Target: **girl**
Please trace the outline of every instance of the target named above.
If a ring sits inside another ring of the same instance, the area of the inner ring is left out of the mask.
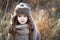
[[[30,12],[30,6],[27,4],[22,2],[16,6],[14,12],[14,16],[12,16],[11,24],[11,28],[9,30],[8,36],[7,40],[40,40],[40,34],[38,30],[37,29],[37,28],[34,23]]]

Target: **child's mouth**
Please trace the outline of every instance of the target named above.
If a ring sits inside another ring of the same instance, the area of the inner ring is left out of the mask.
[[[23,22],[25,21],[20,21]]]

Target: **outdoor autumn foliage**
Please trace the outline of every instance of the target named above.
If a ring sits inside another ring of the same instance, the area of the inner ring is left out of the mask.
[[[34,19],[34,21],[36,24],[41,34],[41,40],[60,40],[60,0],[0,0],[0,40],[6,40],[8,31],[10,26],[10,23],[9,23],[11,16],[11,14],[13,14],[14,9],[16,5],[20,3],[22,1],[28,3],[31,7],[32,12],[31,10],[31,12]]]

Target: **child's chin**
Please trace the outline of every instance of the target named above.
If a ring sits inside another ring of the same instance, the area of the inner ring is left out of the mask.
[[[19,23],[22,24],[26,24],[24,23]]]

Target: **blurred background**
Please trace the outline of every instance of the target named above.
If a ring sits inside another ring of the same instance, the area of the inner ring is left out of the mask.
[[[60,0],[0,0],[0,40],[6,40],[8,31],[9,31],[10,23],[11,14],[13,14],[14,9],[16,5],[20,3],[22,1],[28,3],[31,7],[31,12],[34,19],[34,23],[35,22],[37,26],[39,31],[40,31],[41,35],[41,40],[60,40]]]

